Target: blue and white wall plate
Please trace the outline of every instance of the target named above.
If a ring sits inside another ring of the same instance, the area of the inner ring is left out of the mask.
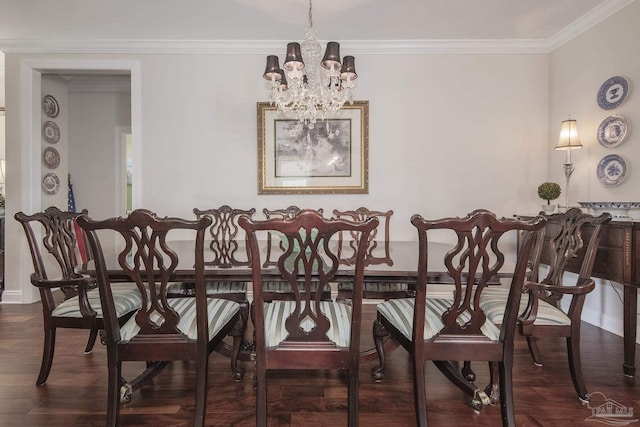
[[[624,141],[628,134],[628,125],[626,120],[623,116],[616,115],[610,116],[603,120],[603,121],[598,128],[597,138],[599,143],[606,148],[614,148]]]
[[[620,156],[613,154],[603,157],[597,166],[597,176],[600,182],[606,187],[612,187],[620,185],[625,179],[627,172],[627,168],[625,160]]]
[[[628,82],[625,78],[618,76],[614,76],[605,81],[600,88],[597,95],[597,102],[600,107],[605,110],[609,110],[617,107],[624,102],[628,94],[629,88]]]

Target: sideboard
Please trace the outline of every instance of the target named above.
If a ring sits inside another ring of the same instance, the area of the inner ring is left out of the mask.
[[[624,285],[623,308],[624,348],[624,356],[623,371],[625,375],[633,377],[635,373],[635,357],[637,326],[637,290],[640,285],[640,220],[615,218],[603,227],[592,273],[593,277],[614,281]],[[550,239],[557,230],[558,224],[551,221],[547,224],[546,239]],[[569,264],[567,270],[571,272],[578,272],[577,263]],[[518,218],[529,219],[534,215],[514,215]],[[542,263],[549,263],[543,254]]]

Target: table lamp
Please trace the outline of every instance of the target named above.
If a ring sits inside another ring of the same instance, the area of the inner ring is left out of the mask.
[[[575,168],[571,160],[571,151],[574,149],[579,149],[583,147],[577,133],[577,127],[576,120],[569,119],[562,122],[559,140],[554,150],[566,150],[566,160],[564,164],[564,171],[566,179],[565,195],[566,201],[565,209],[569,210],[569,185],[570,177]]]

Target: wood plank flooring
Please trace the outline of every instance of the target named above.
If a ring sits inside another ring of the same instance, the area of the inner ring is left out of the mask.
[[[41,387],[34,386],[39,368],[42,348],[42,322],[41,307],[39,303],[28,305],[0,305],[0,426],[102,426],[105,422],[107,378],[105,348],[98,343],[90,355],[83,354],[88,331],[59,330],[53,368],[47,383]],[[546,366],[537,368],[532,362],[523,339],[517,338],[514,375],[515,387],[516,417],[519,426],[596,426],[605,424],[585,420],[592,412],[578,400],[573,389],[567,366],[564,339],[548,339],[539,343]],[[294,373],[273,372],[268,383],[269,426],[346,426],[346,387],[342,377],[336,372],[305,372]],[[191,424],[194,401],[193,389],[195,365],[180,362],[170,364],[149,386],[134,394],[132,402],[123,406],[121,412],[121,425],[150,426],[185,426]],[[390,355],[386,379],[381,383],[374,383],[368,372],[375,362],[366,362],[361,365],[360,426],[415,426],[411,375],[407,353],[399,348]],[[640,384],[622,374],[622,338],[584,323],[582,344],[583,364],[589,392],[597,391],[640,414]],[[231,378],[228,358],[213,353],[210,360],[207,426],[255,426],[255,395],[252,383],[253,366],[247,362],[245,379],[236,383]],[[431,363],[427,367],[429,426],[500,426],[499,406],[488,406],[477,412],[467,405],[461,392],[449,383]],[[370,330],[376,306],[366,306],[362,345],[371,345]],[[482,364],[475,364],[479,385],[487,383],[487,368]],[[141,365],[125,365],[125,371],[133,374]]]

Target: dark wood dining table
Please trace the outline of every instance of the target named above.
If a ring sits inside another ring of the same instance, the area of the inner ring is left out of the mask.
[[[365,267],[365,281],[372,282],[386,282],[415,283],[417,277],[418,245],[416,241],[389,241],[389,257],[386,261],[375,264],[370,264]],[[207,280],[224,281],[251,281],[251,269],[246,262],[247,258],[245,246],[240,242],[236,252],[238,261],[230,267],[223,267],[210,264],[215,255],[206,243],[205,249],[205,262],[208,262],[205,269],[205,276]],[[429,283],[452,283],[446,271],[443,262],[445,254],[453,247],[446,243],[429,242]],[[170,244],[171,248],[178,254],[179,264],[171,281],[193,281],[194,273],[194,255],[192,242],[175,241]],[[119,266],[116,253],[105,256],[109,278],[114,281],[125,281],[130,280]],[[340,266],[336,276],[336,282],[353,280],[354,270],[353,266],[345,264]],[[89,261],[78,268],[79,273],[91,275],[95,274],[93,261]],[[276,268],[272,266],[263,268],[263,276],[268,277],[277,273]],[[260,248],[266,253],[266,241],[261,243]]]

